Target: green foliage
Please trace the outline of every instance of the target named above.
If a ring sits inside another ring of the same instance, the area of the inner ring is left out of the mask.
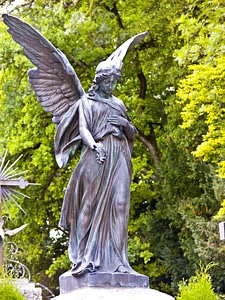
[[[217,224],[214,218],[225,198],[224,179],[216,177],[216,171],[219,166],[219,176],[224,176],[224,56],[224,5],[222,0],[212,1],[176,0],[122,1],[64,1],[25,0],[23,6],[15,6],[12,13],[30,23],[66,54],[86,91],[91,86],[97,64],[108,57],[116,47],[134,34],[148,30],[149,34],[145,41],[130,52],[124,61],[122,72],[122,79],[115,94],[124,101],[129,115],[139,132],[134,146],[129,229],[129,258],[133,268],[139,272],[150,276],[151,287],[171,293],[175,293],[178,282],[183,278],[191,278],[200,259],[206,264],[212,261],[220,264],[211,270],[212,277],[219,289],[224,290],[223,274],[225,269],[223,261],[224,250],[222,244],[218,241]],[[17,236],[13,237],[21,249],[18,259],[30,268],[33,281],[38,281],[54,289],[58,286],[58,275],[70,268],[66,250],[69,236],[58,227],[58,223],[63,196],[72,171],[79,157],[74,158],[66,169],[59,169],[55,161],[53,145],[55,129],[50,116],[43,111],[28,83],[26,72],[32,66],[25,57],[20,47],[10,38],[3,23],[0,23],[0,61],[1,65],[0,78],[0,156],[8,149],[11,162],[23,153],[23,157],[18,167],[22,170],[28,170],[27,180],[42,184],[25,189],[31,199],[20,199],[20,205],[27,211],[25,215],[11,207],[13,217],[7,226],[12,229],[28,222],[28,227]],[[220,217],[224,216],[224,211],[220,210]]]
[[[224,149],[225,144],[224,135],[224,88],[223,84],[224,80],[224,65],[225,61],[224,52],[224,47],[225,43],[224,36],[224,24],[223,19],[225,8],[223,1],[203,1],[197,5],[194,1],[190,1],[196,11],[198,11],[197,15],[190,11],[181,17],[178,22],[181,33],[181,37],[185,42],[184,46],[176,52],[176,57],[180,64],[188,66],[190,74],[180,82],[178,92],[179,102],[182,110],[181,115],[183,120],[182,127],[191,131],[195,137],[201,135],[201,139],[193,153],[196,157],[202,157],[205,161],[216,163],[219,167],[218,173],[223,177],[225,176]]]
[[[204,269],[204,267],[200,265],[200,270],[196,271],[196,275],[191,277],[188,281],[184,281],[179,284],[179,294],[176,299],[179,300],[203,300],[201,299],[210,300],[217,300],[218,296],[214,293],[211,281],[211,278],[208,272],[209,270],[213,265],[214,264],[209,264]]]
[[[169,133],[173,140],[180,138],[179,149],[188,154],[184,169],[186,178],[192,178],[194,185],[190,183],[186,185],[197,193],[192,195],[188,193],[189,189],[184,190],[184,196],[178,209],[181,215],[181,226],[179,232],[179,239],[184,256],[188,259],[189,264],[194,268],[199,258],[207,264],[212,261],[219,264],[211,272],[213,280],[219,290],[224,290],[223,274],[224,267],[222,258],[224,250],[218,236],[218,223],[214,218],[224,200],[224,131],[223,127],[224,121],[223,111],[224,93],[223,83],[224,79],[224,46],[223,25],[224,5],[223,1],[189,1],[189,7],[177,22],[180,32],[180,38],[183,42],[183,46],[175,52],[176,60],[188,71],[188,75],[180,81],[177,93],[176,106],[180,113],[181,119],[177,119],[178,128]],[[223,208],[218,215],[223,218]],[[193,154],[197,159],[190,158]],[[217,171],[220,178],[215,175]],[[201,167],[205,166],[200,173]]]
[[[124,62],[123,73],[123,79],[117,90],[117,95],[125,102],[130,116],[147,143],[155,142],[153,148],[157,146],[156,137],[161,135],[159,122],[166,123],[165,116],[163,109],[163,101],[176,91],[167,88],[174,85],[177,75],[174,71],[175,65],[172,52],[176,44],[175,19],[180,13],[180,3],[166,0],[160,2],[154,1],[143,2],[135,1],[128,5],[126,1],[79,1],[72,3],[64,1],[50,1],[47,5],[45,1],[38,0],[32,2],[26,1],[22,7],[15,8],[13,13],[36,27],[54,44],[64,52],[74,67],[85,90],[90,87],[97,64],[111,54],[114,49],[128,38],[139,32],[149,30],[149,36],[144,43],[129,54]],[[58,270],[63,272],[62,268],[68,268],[64,254],[67,247],[67,235],[60,230],[57,225],[64,192],[71,173],[76,163],[77,157],[66,170],[59,170],[55,162],[53,146],[53,141],[55,129],[51,122],[51,117],[44,112],[38,103],[27,82],[26,71],[32,66],[22,53],[21,48],[12,41],[6,30],[5,26],[1,24],[1,36],[0,57],[2,68],[1,73],[0,106],[1,110],[0,143],[2,152],[7,148],[12,159],[23,152],[23,159],[19,167],[29,170],[29,181],[42,184],[37,187],[31,187],[25,191],[32,199],[22,199],[20,204],[27,212],[26,217],[19,213],[9,225],[16,226],[24,222],[29,224],[25,231],[15,238],[22,250],[19,258],[31,269],[32,279],[44,283],[49,280],[42,270],[48,270],[49,274],[58,274]],[[158,193],[155,189],[156,183],[153,179],[155,171],[152,155],[143,143],[136,141],[134,149],[132,194],[131,209],[131,221],[129,227],[129,242],[130,256],[134,267],[148,273],[152,271],[148,264],[153,265],[152,273],[160,277],[165,270],[153,258],[153,249],[150,241],[149,232],[151,225],[150,218],[150,209],[154,207],[159,197]],[[141,91],[140,79],[137,74],[141,74],[148,79],[148,89],[142,97],[137,97]],[[58,232],[56,237],[51,237],[51,232]],[[135,248],[136,236],[140,237]],[[120,13],[116,16],[115,9]]]
[[[1,300],[26,300],[26,297],[22,295],[19,291],[15,281],[14,281],[10,278],[4,275],[5,274],[1,272],[0,279],[0,290]]]
[[[18,290],[15,284],[13,283],[8,279],[0,279],[0,289],[1,299],[4,300],[9,300],[7,299],[16,300],[24,300],[26,299]]]
[[[62,255],[56,258],[53,264],[52,263],[50,267],[47,271],[46,269],[46,274],[50,276],[51,277],[57,274],[60,274],[58,273],[63,271],[61,270],[68,270],[70,268],[71,262],[69,260],[68,253],[66,250]]]

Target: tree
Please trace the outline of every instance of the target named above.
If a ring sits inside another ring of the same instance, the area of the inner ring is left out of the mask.
[[[189,1],[189,6],[186,12],[178,21],[180,33],[180,38],[185,42],[182,48],[176,51],[176,58],[180,65],[188,69],[188,75],[180,82],[178,91],[177,106],[180,110],[182,119],[180,124],[181,126],[180,130],[186,137],[181,144],[185,151],[189,151],[196,157],[196,161],[200,162],[209,169],[205,173],[209,177],[206,183],[207,191],[198,199],[201,200],[201,205],[206,204],[205,213],[207,210],[208,217],[204,216],[202,208],[200,216],[192,218],[186,218],[185,226],[188,228],[194,242],[194,251],[188,250],[187,244],[184,246],[185,252],[188,257],[196,255],[207,263],[211,261],[217,262],[219,267],[212,270],[213,277],[220,289],[224,291],[224,283],[220,272],[223,273],[224,267],[221,260],[223,256],[223,246],[219,240],[217,229],[218,224],[214,219],[224,198],[224,131],[223,127],[224,119],[224,90],[223,86],[224,72],[223,70],[224,58],[223,16],[225,7],[223,1]],[[224,211],[221,209],[220,217],[224,217]],[[183,239],[187,239],[186,233]],[[218,172],[220,178],[216,177]]]
[[[212,168],[193,156],[191,152],[195,150],[205,129],[205,124],[200,123],[198,127],[194,129],[196,133],[179,127],[181,123],[180,113],[182,106],[180,102],[176,102],[176,92],[179,81],[189,71],[174,60],[174,51],[181,48],[186,39],[180,39],[177,20],[185,12],[197,13],[190,1],[168,0],[159,1],[153,0],[143,2],[136,0],[131,3],[125,0],[115,1],[52,1],[34,0],[24,2],[23,6],[13,9],[13,13],[33,25],[54,44],[64,52],[76,71],[86,91],[90,86],[98,63],[107,58],[117,46],[136,33],[148,30],[149,34],[145,41],[127,55],[122,72],[123,79],[117,90],[117,94],[126,104],[128,112],[139,132],[135,144],[133,155],[133,182],[131,186],[131,203],[129,233],[129,246],[130,260],[134,269],[151,276],[151,286],[174,293],[174,288],[179,280],[192,274],[200,256],[193,251],[195,240],[193,236],[196,231],[185,227],[190,217],[194,218],[198,216],[208,220],[214,215],[220,204],[221,197],[215,198],[213,187],[209,187],[214,178]],[[53,142],[55,129],[50,116],[45,113],[38,103],[27,82],[26,70],[32,66],[24,56],[20,47],[13,42],[7,33],[5,25],[1,24],[0,60],[2,65],[1,76],[0,106],[1,110],[0,143],[2,151],[8,149],[12,160],[23,152],[23,158],[20,168],[29,170],[29,181],[42,184],[37,187],[31,187],[28,192],[30,200],[22,199],[20,204],[27,212],[27,216],[22,216],[20,211],[12,221],[18,225],[28,222],[30,226],[18,238],[18,243],[22,249],[21,257],[31,270],[33,279],[49,285],[49,280],[53,281],[51,286],[56,286],[59,274],[70,267],[66,256],[67,236],[57,227],[63,195],[69,178],[78,158],[76,156],[67,169],[58,169],[54,156]],[[47,269],[49,274],[54,275],[53,280],[42,271]]]
[[[193,15],[191,10],[179,19],[179,27],[181,31],[181,37],[185,40],[185,45],[177,53],[177,60],[184,65],[188,65],[190,74],[186,78],[182,80],[178,91],[179,101],[182,111],[183,122],[182,127],[193,131],[193,135],[200,137],[200,140],[193,154],[197,157],[201,157],[206,161],[216,163],[219,167],[218,171],[220,176],[224,177],[224,131],[223,127],[224,119],[224,90],[223,86],[224,74],[224,46],[225,44],[223,32],[224,32],[223,16],[225,9],[224,1],[202,1],[194,7],[194,2],[191,1],[192,5],[192,10],[198,11],[197,16]]]

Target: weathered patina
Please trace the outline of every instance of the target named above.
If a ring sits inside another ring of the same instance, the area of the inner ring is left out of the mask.
[[[69,256],[73,266],[71,272],[74,277],[88,272],[93,273],[120,273],[135,274],[128,262],[127,249],[127,230],[130,200],[131,166],[131,155],[136,128],[132,124],[127,114],[125,106],[121,100],[113,96],[113,92],[121,76],[122,61],[128,51],[146,37],[146,32],[136,35],[125,42],[104,61],[97,66],[96,73],[93,84],[86,94],[83,89],[78,77],[64,54],[56,48],[33,27],[17,18],[4,14],[3,19],[13,39],[22,46],[25,54],[36,67],[28,72],[29,81],[45,111],[52,113],[53,121],[56,125],[55,145],[55,155],[59,167],[65,167],[78,149],[82,149],[80,159],[70,179],[63,202],[59,226],[69,231]]]

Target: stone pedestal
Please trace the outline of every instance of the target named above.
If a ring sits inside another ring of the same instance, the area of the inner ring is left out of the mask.
[[[70,293],[62,294],[52,299],[57,300],[89,300],[87,299],[96,300],[174,300],[174,298],[168,295],[152,289],[146,288],[107,288],[88,287],[84,288],[79,288],[74,291]]]
[[[90,299],[95,300],[127,300],[125,299],[134,300],[174,300],[174,298],[168,295],[155,290],[149,288],[149,277],[135,272],[133,273],[87,273],[80,276],[74,277],[69,271],[59,276],[60,291],[60,295],[54,298],[56,300],[86,300]]]
[[[35,283],[31,282],[30,282],[26,279],[18,279],[17,278],[16,283],[20,292],[25,296],[27,300],[42,300],[42,295],[41,297],[42,291],[42,289],[41,288],[37,288],[35,287]]]
[[[97,273],[87,273],[80,276],[73,277],[70,270],[59,277],[60,294],[63,294],[71,292],[79,288],[90,287],[97,287],[110,288],[114,287],[135,288],[149,288],[149,280],[148,276],[143,275],[136,273],[103,273],[105,272],[100,273],[96,272]]]

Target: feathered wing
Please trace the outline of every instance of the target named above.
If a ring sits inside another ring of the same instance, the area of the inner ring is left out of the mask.
[[[27,57],[37,68],[28,71],[29,81],[37,96],[40,103],[46,112],[50,112],[53,116],[52,120],[54,124],[59,124],[68,110],[85,94],[78,77],[64,54],[58,49],[53,46],[49,41],[30,25],[13,16],[7,14],[3,14],[3,21],[8,27],[8,31],[14,40],[23,47],[24,53]]]
[[[126,41],[121,45],[107,58],[106,62],[109,64],[116,66],[116,68],[121,69],[122,67],[122,62],[128,51],[131,49],[145,38],[148,34],[147,30],[146,32],[143,32],[132,37]]]

